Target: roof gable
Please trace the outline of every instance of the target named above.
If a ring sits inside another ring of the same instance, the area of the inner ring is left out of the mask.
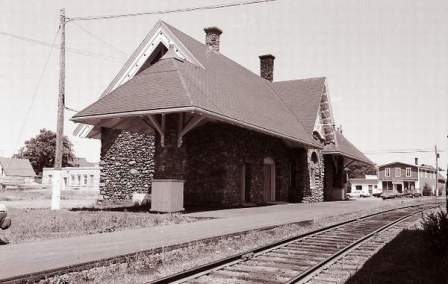
[[[124,84],[133,78],[142,71],[155,54],[157,47],[162,44],[168,49],[171,45],[174,51],[179,58],[187,60],[203,68],[201,64],[176,36],[172,31],[173,27],[169,26],[164,22],[159,20],[149,33],[148,33],[140,44],[125,63],[117,74],[102,93],[100,97],[101,98],[107,95],[120,86]],[[93,126],[84,124],[79,124],[74,131],[74,135],[78,135],[84,137],[89,135],[89,133],[93,128]]]
[[[312,134],[319,112],[319,107],[325,84],[325,78],[312,78],[308,79],[273,82],[273,86],[279,96],[294,114],[303,124],[308,132]]]
[[[161,60],[115,89],[107,95],[74,116],[73,120],[83,122],[82,117],[102,115],[112,115],[134,111],[170,109],[184,107],[192,107],[196,109],[246,127],[264,131],[271,134],[319,148],[321,146],[315,142],[310,133],[306,131],[299,118],[296,117],[279,97],[273,88],[271,83],[219,53],[210,49],[205,45],[163,22],[163,24],[174,37],[179,40],[179,45],[185,48],[197,64],[188,60],[180,61],[172,58]]]

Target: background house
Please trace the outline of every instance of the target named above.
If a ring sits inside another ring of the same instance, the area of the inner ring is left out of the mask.
[[[354,178],[350,179],[350,196],[379,196],[382,192],[382,184],[378,182],[378,177],[375,175],[366,175],[365,178]]]
[[[34,180],[36,175],[28,159],[24,159],[8,158],[0,157],[0,185],[1,189],[5,189],[8,187],[19,187],[34,184]]]
[[[85,158],[75,158],[73,162],[75,166],[71,167],[62,167],[62,176],[65,190],[99,190],[100,174],[100,169],[98,164],[88,162]],[[47,187],[51,187],[52,183],[52,179],[54,176],[54,168],[44,168],[42,175],[42,185]]]
[[[426,195],[436,195],[436,183],[438,188],[442,188],[443,192],[444,180],[436,177],[436,169],[432,166],[428,165],[408,164],[400,162],[394,162],[379,166],[378,173],[379,180],[384,190],[392,190],[399,193],[417,192]]]

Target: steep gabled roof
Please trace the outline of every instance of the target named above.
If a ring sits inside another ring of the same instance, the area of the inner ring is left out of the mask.
[[[272,87],[272,83],[262,78],[233,61],[180,31],[164,23],[164,25],[195,60],[185,60],[170,57],[160,60],[135,76],[74,116],[73,121],[88,123],[89,118],[105,115],[113,116],[138,111],[152,111],[157,110],[161,112],[165,109],[192,108],[196,111],[205,113],[241,126],[263,131],[280,137],[318,148],[322,148],[312,137],[312,133],[306,131],[300,120],[296,117],[278,96]]]
[[[317,78],[313,78],[296,80],[273,82],[273,86],[275,90],[288,107],[304,125],[308,133],[312,133],[314,129],[315,123],[318,115],[321,98],[325,88],[325,77],[321,77]]]
[[[36,175],[29,161],[30,160],[24,159],[8,158],[0,157],[0,164],[2,168],[5,172],[7,176],[33,177],[37,176]]]
[[[325,154],[339,154],[354,160],[357,161],[372,165],[375,164],[368,158],[358,149],[346,138],[342,134],[340,131],[335,131],[335,144],[331,144],[325,145],[323,152]]]

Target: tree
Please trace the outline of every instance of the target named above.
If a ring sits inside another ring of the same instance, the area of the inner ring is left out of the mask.
[[[374,166],[363,164],[356,162],[355,162],[348,166],[349,172],[349,178],[365,178],[365,175],[376,175],[377,173],[376,169]]]
[[[13,156],[16,158],[22,158],[29,159],[32,166],[36,174],[40,175],[42,172],[44,167],[54,167],[55,154],[56,142],[56,134],[50,130],[45,129],[41,129],[39,134],[35,137],[29,140],[25,141],[25,145],[19,149],[18,153]],[[72,166],[72,163],[75,157],[74,155],[72,143],[69,141],[68,137],[64,136],[63,139],[63,151],[62,166]]]

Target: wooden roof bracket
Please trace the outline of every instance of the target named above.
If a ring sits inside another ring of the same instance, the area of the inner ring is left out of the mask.
[[[166,146],[165,145],[165,134],[164,136],[165,130],[165,114],[162,114],[161,124],[155,119],[154,115],[148,115],[143,118],[143,120],[148,126],[157,131],[160,136],[160,142],[162,147]]]
[[[179,121],[178,136],[177,147],[181,147],[183,143],[183,136],[187,134],[188,132],[197,127],[200,123],[204,121],[205,117],[201,116],[196,116],[190,119],[187,124],[183,127],[183,117],[181,113],[179,117]]]

